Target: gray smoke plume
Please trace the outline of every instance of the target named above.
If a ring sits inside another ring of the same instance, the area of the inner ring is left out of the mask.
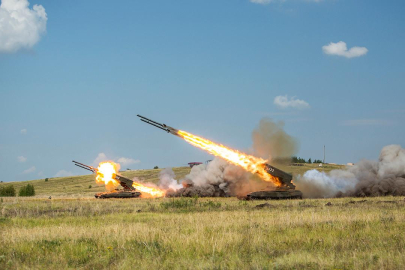
[[[359,163],[344,170],[333,170],[328,174],[314,170],[307,171],[303,176],[299,176],[294,183],[303,192],[304,196],[310,198],[352,196],[358,197],[371,196],[384,196],[388,195],[401,196],[405,195],[405,149],[398,145],[387,145],[381,151],[380,156],[378,161],[361,160]]]
[[[244,196],[248,193],[258,188],[263,188],[272,184],[262,181],[256,182],[258,181],[251,180],[251,174],[240,167],[230,164],[226,161],[216,156],[208,165],[203,164],[193,167],[190,173],[185,178],[181,180],[182,187],[179,189],[174,189],[168,190],[167,195],[169,197],[177,196],[190,197],[196,196],[203,197],[219,197],[240,196]]]
[[[274,188],[274,184],[256,179],[251,174],[240,167],[229,163],[225,160],[216,156],[210,163],[194,166],[186,177],[180,181],[182,185],[181,188],[177,188],[178,184],[174,177],[174,173],[167,171],[160,175],[160,181],[158,186],[169,189],[166,196],[182,196],[189,197],[193,196],[206,197],[217,197],[238,196],[243,197],[248,193],[254,191],[267,188]],[[268,159],[269,158],[290,157],[296,152],[297,144],[293,138],[287,134],[283,129],[284,124],[282,122],[276,123],[269,118],[265,118],[260,121],[259,126],[252,132],[253,148],[254,155]]]
[[[284,130],[284,122],[275,122],[269,118],[262,118],[260,122],[258,127],[254,129],[252,133],[253,149],[254,155],[269,160],[290,158],[297,153],[298,148],[298,144],[296,139],[287,134]]]

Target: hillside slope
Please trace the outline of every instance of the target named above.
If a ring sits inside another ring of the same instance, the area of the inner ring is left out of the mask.
[[[18,191],[21,186],[28,184],[34,185],[37,197],[52,196],[85,197],[94,195],[94,193],[105,191],[105,186],[96,184],[94,174],[89,174],[87,175],[66,177],[50,178],[47,182],[43,179],[27,181],[1,183],[1,185],[13,184],[18,193]],[[275,166],[295,176],[299,174],[302,174],[311,169],[316,169],[327,172],[333,169],[339,169],[345,166],[340,165],[325,165],[321,168],[316,164],[305,164],[302,166],[280,165],[275,165]],[[162,169],[153,169],[149,170],[135,170],[119,172],[124,176],[132,179],[136,177],[143,182],[148,182],[157,183],[159,180],[159,174]],[[177,167],[173,169],[177,179],[183,179],[190,171],[190,167]]]

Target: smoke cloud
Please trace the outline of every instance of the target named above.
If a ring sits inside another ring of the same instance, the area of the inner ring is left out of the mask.
[[[209,163],[199,165],[193,167],[188,175],[178,183],[172,170],[168,169],[162,171],[160,177],[159,188],[168,189],[166,196],[179,196],[190,197],[194,196],[205,197],[218,197],[237,196],[243,197],[250,192],[256,191],[262,189],[275,187],[272,183],[261,180],[252,176],[252,174],[237,166],[229,163],[222,158],[216,157]],[[252,132],[253,148],[254,155],[267,159],[282,158],[291,157],[297,150],[298,146],[294,138],[288,135],[283,129],[284,123],[280,122],[276,123],[269,118],[265,118],[260,121],[258,127]]]
[[[405,150],[399,145],[389,145],[382,148],[378,161],[362,160],[357,164],[344,170],[333,170],[328,174],[314,170],[307,171],[303,176],[299,176],[295,181],[296,187],[303,192],[304,196],[310,198],[353,196],[357,197],[374,196],[384,196],[388,195],[401,196],[405,196]]]
[[[193,167],[188,175],[180,181],[182,185],[174,184],[172,175],[168,174],[161,174],[160,179],[159,187],[163,188],[165,185],[161,183],[167,183],[167,179],[171,178],[171,189],[168,190],[167,195],[169,197],[177,196],[190,197],[196,196],[203,197],[219,197],[240,196],[244,196],[248,193],[273,184],[262,181],[251,179],[251,174],[243,169],[234,165],[230,164],[226,161],[216,156],[208,165],[203,164]]]
[[[159,179],[158,187],[161,189],[168,190],[168,189],[172,190],[176,190],[181,188],[184,187],[180,184],[178,182],[175,178],[175,174],[173,170],[170,168],[165,168],[160,172]]]
[[[290,158],[297,153],[298,147],[298,143],[296,139],[287,134],[284,130],[284,122],[275,122],[268,118],[263,118],[259,123],[258,127],[254,129],[252,133],[253,149],[254,155],[258,156],[265,159],[272,160],[277,159]]]

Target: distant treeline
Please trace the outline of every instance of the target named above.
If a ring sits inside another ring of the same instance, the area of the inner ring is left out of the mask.
[[[316,159],[312,161],[312,159],[310,158],[307,160],[304,159],[299,157],[293,156],[291,160],[292,163],[310,163],[308,164],[317,163],[322,163],[322,161],[318,159]]]
[[[273,160],[276,163],[284,164],[293,163],[306,163],[310,164],[315,163],[322,163],[322,161],[318,159],[313,160],[313,162],[311,158],[310,158],[307,160],[304,159],[300,157],[294,156],[290,158],[277,158]]]
[[[6,185],[0,187],[0,197],[12,197],[16,196],[16,191],[13,185]],[[34,196],[35,194],[35,190],[33,185],[29,184],[25,185],[27,186],[22,186],[19,191],[18,195],[21,196]]]

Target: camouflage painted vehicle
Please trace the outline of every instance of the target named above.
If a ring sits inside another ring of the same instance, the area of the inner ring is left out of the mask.
[[[292,175],[287,173],[272,166],[268,164],[265,164],[267,172],[274,177],[278,178],[280,186],[272,190],[264,190],[252,192],[246,195],[246,200],[255,200],[288,199],[302,199],[303,195],[301,191],[295,189],[295,185],[292,182]]]
[[[246,199],[249,200],[264,200],[291,199],[302,199],[302,192],[298,190],[280,187],[273,190],[265,190],[253,192],[248,194]]]
[[[133,190],[116,190],[109,192],[105,192],[97,193],[95,194],[95,198],[99,198],[103,199],[108,198],[137,198],[141,196],[141,193]]]

